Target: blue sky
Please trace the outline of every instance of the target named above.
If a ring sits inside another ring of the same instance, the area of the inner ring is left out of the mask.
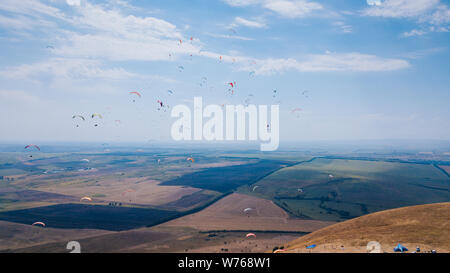
[[[81,0],[1,0],[0,5],[0,122],[2,142],[77,141],[127,142],[145,142],[149,140],[170,140],[170,111],[158,111],[157,99],[169,105],[184,104],[191,105],[194,96],[203,96],[205,103],[236,104],[247,102],[258,104],[280,104],[281,116],[280,133],[282,141],[377,139],[433,139],[450,140],[449,40],[450,14],[448,1],[430,0],[393,0],[375,1],[252,0],[138,1],[113,0],[105,1]],[[91,113],[101,113],[103,118],[95,128]],[[74,121],[71,116],[78,114],[88,117],[85,122]],[[238,83],[232,96],[228,90],[227,82]],[[141,92],[142,98],[132,98],[131,91]],[[303,109],[297,113],[291,113],[296,108]],[[277,90],[277,96],[273,98],[273,90]]]

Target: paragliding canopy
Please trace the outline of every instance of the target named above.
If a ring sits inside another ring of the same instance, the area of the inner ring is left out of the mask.
[[[129,92],[129,94],[134,94],[138,96],[139,97],[141,97],[141,94],[139,92],[133,91],[134,92]]]
[[[255,237],[257,236],[253,233],[248,233],[246,236],[246,238],[253,237],[257,238]]]
[[[306,249],[312,249],[316,247],[316,244],[312,244],[312,245],[306,247]]]
[[[244,208],[244,213],[246,213],[253,210],[252,208],[246,208],[245,210]]]
[[[36,226],[34,225],[39,225],[43,227],[47,226],[44,224],[46,223],[40,222],[35,222],[31,225]]]
[[[185,160],[190,161],[193,163],[195,162],[194,158],[190,157],[189,157]]]
[[[399,243],[393,250],[396,252],[401,252],[408,251],[408,249]]]
[[[82,197],[80,200],[80,202],[85,201],[91,201],[92,203],[92,199],[89,197]]]
[[[99,117],[101,120],[103,118],[101,114],[97,113],[95,113],[91,115],[92,118]]]
[[[85,120],[85,118],[81,115],[74,115],[73,114],[72,119],[79,118],[83,120],[84,122]]]
[[[40,147],[34,144],[30,144],[24,147],[26,148],[23,149],[29,149],[27,148],[33,147],[40,151]]]

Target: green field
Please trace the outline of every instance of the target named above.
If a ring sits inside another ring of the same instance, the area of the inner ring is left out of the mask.
[[[303,218],[335,221],[347,219],[363,215],[368,213],[397,207],[438,202],[444,202],[450,200],[450,179],[440,170],[432,165],[423,164],[394,163],[390,162],[317,158],[317,159],[280,170],[252,185],[239,188],[240,192],[273,200],[292,215]]]
[[[270,160],[262,160],[257,163],[233,166],[215,168],[211,168],[201,171],[187,174],[172,180],[161,183],[161,185],[168,185],[173,186],[177,185],[186,186],[211,190],[224,193],[233,190],[242,185],[252,184],[272,172],[288,164],[287,162]]]

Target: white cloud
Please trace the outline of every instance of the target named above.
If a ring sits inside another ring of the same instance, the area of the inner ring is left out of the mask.
[[[367,0],[367,4],[371,6],[375,6],[373,5],[377,6],[381,5],[381,0]]]
[[[450,11],[446,5],[440,4],[440,0],[416,0],[412,1],[406,0],[386,0],[363,10],[363,15],[396,18],[407,18],[416,20],[421,26],[421,30],[415,29],[408,32],[404,32],[401,36],[406,37],[421,36],[426,34],[429,32],[447,32],[450,28],[448,25],[450,21]]]
[[[253,5],[257,5],[261,7],[272,11],[282,16],[290,18],[294,18],[303,17],[317,10],[323,9],[323,6],[318,3],[305,0],[223,0],[228,4],[232,6],[241,7]]]
[[[292,18],[301,17],[306,15],[316,10],[319,10],[323,8],[320,4],[313,2],[306,1],[300,0],[295,1],[281,0],[266,1],[264,7],[280,14],[281,15]]]
[[[107,69],[102,65],[106,61],[151,61],[168,60],[180,55],[195,55],[240,64],[243,70],[254,70],[259,74],[270,74],[292,69],[303,72],[338,71],[385,71],[401,69],[410,66],[407,62],[402,60],[381,58],[376,56],[357,53],[317,55],[309,55],[304,59],[300,61],[293,59],[267,59],[258,61],[255,69],[247,64],[251,59],[247,57],[237,56],[228,56],[223,54],[202,50],[202,43],[195,39],[193,43],[185,40],[180,30],[174,25],[164,20],[151,17],[140,17],[123,14],[120,10],[100,5],[94,5],[84,0],[83,5],[74,10],[74,15],[70,17],[63,17],[65,21],[71,23],[72,28],[59,30],[59,36],[52,51],[57,57],[44,62],[20,66],[8,70],[0,71],[2,75],[21,79],[40,74],[49,74],[59,77],[82,77],[114,79],[137,76],[120,68],[111,68]],[[264,0],[245,1],[225,0],[231,5],[236,6],[259,5],[290,17],[302,16],[316,9],[322,9],[320,5],[310,1]],[[262,27],[263,23],[238,17],[234,20],[243,25],[255,27]],[[350,32],[352,28],[341,21],[335,24],[345,32]],[[226,35],[218,35],[214,37],[250,40],[250,38]],[[43,6],[39,9],[47,10]],[[185,41],[180,44],[179,40]]]
[[[149,61],[170,60],[170,55],[175,56],[198,52],[197,48],[187,44],[182,47],[176,41],[170,40],[161,40],[151,37],[147,37],[140,39],[125,39],[125,38],[99,34],[89,34],[85,35],[74,33],[65,40],[61,46],[57,47],[54,51],[56,54],[67,57],[86,58],[99,58],[117,61]]]
[[[353,30],[352,26],[345,23],[341,21],[337,21],[332,24],[337,27],[338,27],[340,32],[346,33],[350,33],[354,31]]]
[[[75,79],[84,79],[88,78],[99,79],[112,79],[112,80],[128,78],[138,76],[129,72],[128,72],[121,68],[103,68],[101,62],[92,60],[59,58],[53,58],[48,60],[31,64],[26,64],[14,67],[10,67],[0,71],[0,76],[20,80],[38,78],[36,77],[49,76],[58,78]]]
[[[415,0],[413,1],[409,0],[386,0],[376,5],[372,5],[368,8],[364,10],[363,14],[370,16],[393,17],[393,18],[408,17],[416,17],[423,14],[427,12],[436,6],[439,2],[439,0]]]
[[[254,39],[247,37],[235,35],[227,35],[221,34],[207,33],[205,34],[215,38],[233,39],[247,41],[255,40]]]
[[[119,10],[111,9],[106,9],[102,6],[86,3],[86,5],[80,9],[80,16],[75,17],[75,22],[78,26],[82,26],[90,28],[90,30],[130,38],[135,38],[148,36],[158,38],[165,38],[178,39],[183,38],[181,34],[176,28],[176,26],[166,21],[152,17],[138,17],[131,15],[124,15]]]
[[[429,22],[430,24],[437,25],[448,24],[450,21],[450,9],[445,5],[439,5],[435,11],[430,15],[420,20],[422,22]]]
[[[77,25],[88,29],[88,33],[73,32],[69,32],[55,52],[63,56],[78,57],[84,58],[89,57],[97,57],[112,60],[118,60],[122,61],[131,60],[145,61],[170,60],[170,55],[175,56],[192,54],[199,51],[199,47],[186,41],[180,43],[179,40],[185,40],[183,36],[176,26],[166,21],[151,17],[138,17],[131,15],[124,15],[120,11],[112,9],[107,10],[101,6],[94,5],[88,3],[79,9],[80,15],[74,19]]]
[[[0,16],[0,25],[6,27],[11,30],[11,29],[18,30],[29,30],[34,29],[40,27],[46,27],[46,28],[55,26],[55,24],[49,21],[41,19],[34,19],[34,20],[22,15],[15,17],[9,17],[1,15]]]
[[[429,29],[432,32],[449,32],[450,30],[450,26],[430,26]]]
[[[47,5],[43,3],[38,0],[19,0],[21,1],[13,0],[2,0],[0,3],[0,10],[1,10],[18,14],[30,16],[32,17],[47,16],[60,19],[65,19],[65,15],[57,8]]]
[[[404,37],[421,36],[427,33],[426,32],[426,31],[414,29],[408,32],[405,32],[401,35]]]
[[[111,60],[137,60],[144,61],[169,60],[170,56],[189,55],[199,51],[200,42],[196,44],[186,42],[180,45],[179,40],[186,40],[179,29],[174,25],[164,20],[152,17],[141,17],[124,14],[117,8],[109,8],[105,5],[96,5],[85,1],[72,12],[70,16],[63,13],[58,9],[44,4],[36,0],[25,0],[21,1],[4,0],[0,2],[0,9],[12,13],[10,17],[0,16],[0,25],[31,32],[39,26],[46,26],[41,28],[52,27],[52,39],[59,41],[54,46],[54,53],[61,57],[78,58],[101,58]],[[63,20],[66,24],[51,23],[47,20],[56,18]],[[67,4],[77,4],[79,1],[73,1]]]
[[[240,17],[236,17],[234,20],[234,21],[231,26],[232,27],[238,26],[240,25],[252,28],[262,28],[266,27],[266,24],[263,22],[258,21],[254,20],[250,20]]]
[[[66,0],[66,3],[70,6],[79,6],[81,5],[81,1],[79,0]]]
[[[232,6],[234,6],[239,7],[253,5],[260,4],[264,1],[260,0],[225,0],[223,1]]]
[[[405,60],[397,59],[382,58],[377,56],[357,53],[333,54],[317,55],[308,55],[305,59],[300,61],[291,58],[287,59],[274,59],[258,60],[255,65],[247,65],[239,68],[244,71],[253,71],[257,74],[262,75],[269,75],[277,73],[281,73],[290,70],[296,70],[300,72],[331,72],[336,71],[365,72],[392,71],[402,69],[409,67],[409,63]]]

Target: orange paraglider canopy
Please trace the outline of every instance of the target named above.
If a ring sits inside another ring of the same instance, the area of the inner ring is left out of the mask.
[[[193,163],[195,162],[194,158],[190,157],[189,157],[185,160],[190,161]]]

